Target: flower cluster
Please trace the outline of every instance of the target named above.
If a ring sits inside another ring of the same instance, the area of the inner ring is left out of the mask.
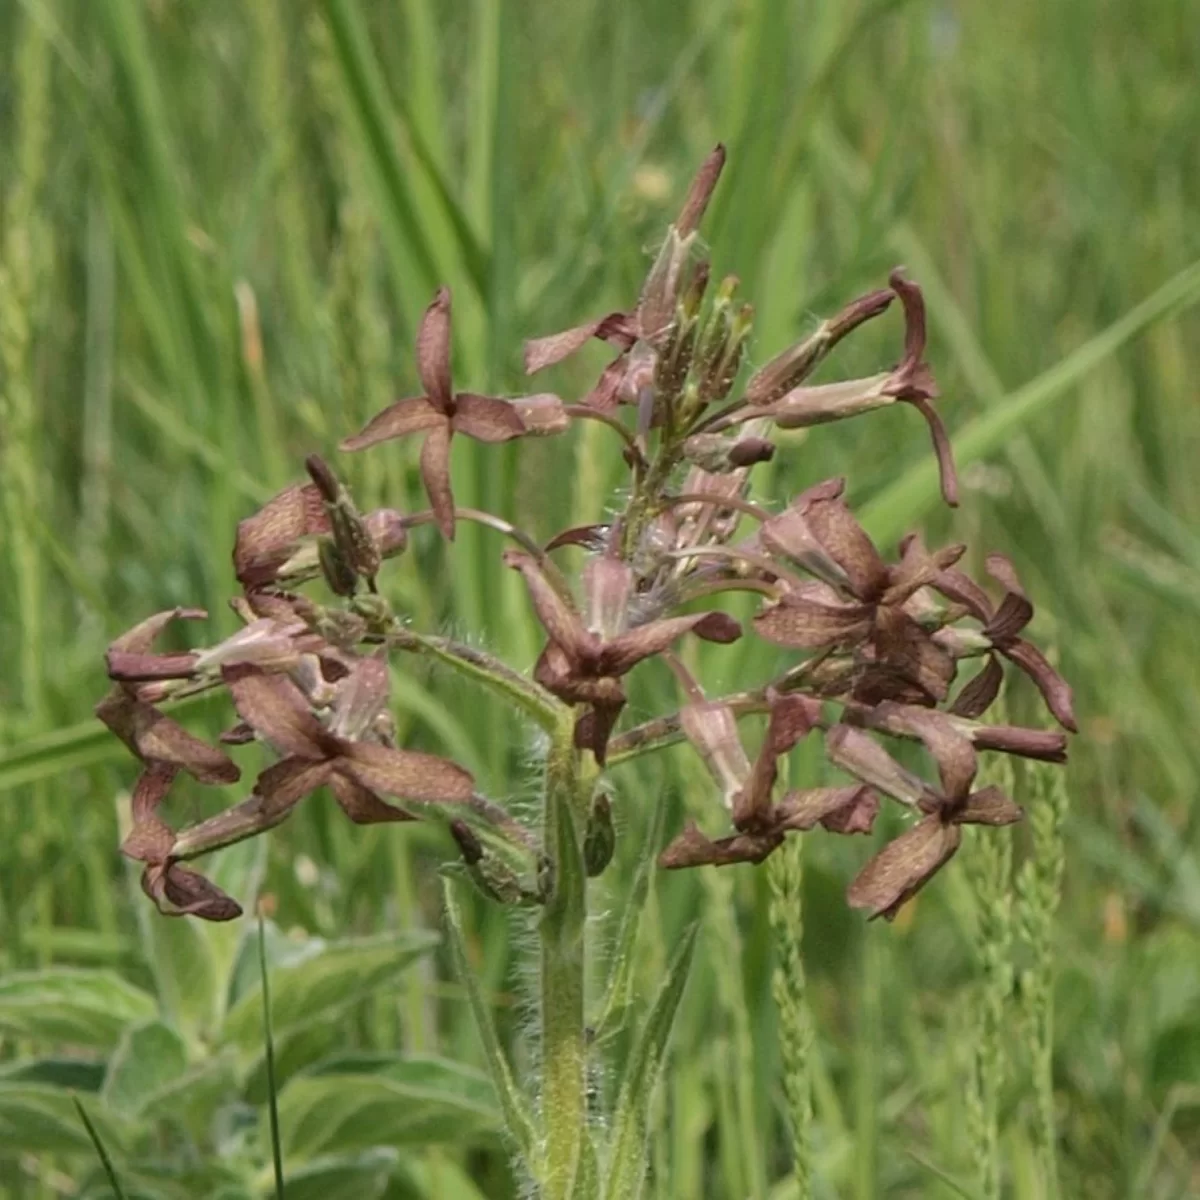
[[[889,918],[957,851],[963,824],[1000,825],[1019,820],[1022,811],[995,787],[973,787],[981,749],[1063,761],[1064,733],[984,723],[1010,662],[1032,680],[1060,727],[1075,730],[1070,688],[1023,633],[1034,612],[1009,559],[992,554],[985,565],[1001,594],[997,601],[961,570],[964,545],[931,550],[911,534],[888,562],[848,507],[841,478],[818,483],[773,512],[748,498],[753,469],[776,454],[772,431],[825,424],[900,402],[916,408],[930,428],[946,502],[957,504],[957,481],[926,351],[926,316],[921,290],[899,271],[739,383],[753,315],[731,278],[713,288],[696,232],[725,163],[720,146],[704,162],[633,306],[526,345],[525,364],[531,374],[560,362],[598,338],[618,354],[577,405],[546,392],[512,399],[455,390],[451,375],[452,301],[441,287],[419,323],[415,363],[423,394],[396,400],[341,445],[350,453],[417,436],[428,512],[360,511],[330,465],[314,454],[307,462],[309,481],[288,487],[238,527],[234,552],[241,631],[213,647],[188,653],[155,653],[154,641],[170,621],[204,616],[190,609],[158,614],[114,642],[107,658],[113,689],[96,712],[143,763],[123,852],[145,864],[143,886],[163,911],[224,920],[241,910],[185,862],[277,824],[305,797],[325,787],[351,820],[365,824],[443,814],[476,883],[499,900],[536,904],[553,884],[552,849],[477,792],[468,771],[446,759],[398,747],[387,704],[390,663],[396,653],[425,653],[532,712],[570,715],[577,755],[589,755],[598,768],[683,736],[696,748],[719,790],[733,830],[713,839],[690,823],[660,855],[665,868],[760,862],[796,830],[869,833],[885,797],[913,811],[916,820],[868,863],[848,890],[850,904]],[[473,648],[414,632],[378,591],[377,575],[423,525],[451,539],[461,519],[481,521],[515,541],[502,560],[522,578],[546,642],[529,677]],[[579,420],[601,421],[618,439],[630,480],[610,520],[565,530],[543,546],[502,517],[456,506],[448,463],[455,434],[490,443],[562,433]],[[224,688],[238,716],[221,745],[259,741],[275,755],[245,800],[192,828],[174,831],[162,817],[162,803],[179,772],[205,784],[232,785],[241,774],[225,749],[199,741],[162,710],[171,698]],[[708,699],[671,649],[685,635],[728,644],[745,633],[778,646],[788,659],[773,678],[737,696]],[[864,378],[813,385],[811,375],[845,337],[884,313],[898,299],[906,329],[898,365]],[[673,668],[686,696],[680,712],[621,732],[628,675],[654,657]],[[809,735],[822,738],[828,762],[854,781],[776,793],[780,759]],[[597,791],[582,845],[589,872],[602,871],[613,851],[608,794]],[[900,765],[880,738],[918,741],[937,764],[936,785]],[[737,590],[762,599],[748,632],[714,601]],[[743,747],[739,719],[765,713],[766,731],[753,756]],[[573,582],[555,557],[563,547],[584,548],[587,560]],[[335,599],[321,604],[295,589],[322,579]],[[969,659],[979,668],[959,681]]]

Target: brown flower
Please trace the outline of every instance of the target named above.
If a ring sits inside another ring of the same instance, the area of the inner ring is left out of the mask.
[[[757,536],[761,546],[818,576],[818,581],[787,585],[779,600],[755,617],[755,629],[770,642],[791,648],[818,649],[826,647],[855,648],[856,664],[852,695],[867,704],[891,698],[929,704],[945,699],[954,671],[954,660],[905,608],[910,599],[964,553],[963,546],[950,546],[931,556],[916,538],[904,539],[899,564],[886,564],[841,497],[845,482],[836,478],[808,489],[784,512],[765,522]]]
[[[527,375],[564,360],[594,338],[616,346],[620,354],[606,369],[583,403],[602,410],[610,410],[621,400],[637,404],[652,389],[657,360],[657,353],[675,320],[676,302],[683,287],[683,271],[694,235],[705,212],[724,165],[725,148],[718,144],[705,160],[695,178],[678,218],[668,230],[667,238],[645,282],[635,309],[615,312],[559,333],[526,342],[524,359]]]
[[[962,824],[1005,825],[1022,819],[1022,810],[1000,789],[994,786],[972,790],[977,767],[975,749],[945,714],[922,709],[912,709],[912,729],[923,740],[937,763],[941,786],[935,788],[896,762],[869,734],[845,724],[833,728],[825,739],[829,760],[884,793],[924,814],[921,820],[878,853],[851,883],[847,895],[852,907],[868,909],[872,917],[894,918],[899,909],[958,851]]]
[[[517,408],[511,401],[490,396],[453,391],[451,376],[451,297],[449,289],[441,286],[422,318],[417,339],[417,368],[425,395],[397,400],[372,418],[358,434],[342,441],[341,449],[355,452],[391,439],[425,433],[420,462],[423,481],[441,531],[450,540],[455,536],[455,515],[449,468],[449,452],[453,435],[459,433],[485,443],[503,442],[523,435],[528,430]]]
[[[900,401],[912,404],[924,417],[930,429],[939,468],[943,498],[953,507],[958,503],[957,479],[950,442],[938,413],[931,402],[939,393],[930,367],[923,359],[926,342],[925,304],[919,286],[905,279],[898,268],[889,276],[889,284],[904,308],[906,327],[904,357],[894,369],[873,376],[812,387],[798,386],[782,395],[769,382],[748,384],[748,399],[761,406],[756,414],[767,416],[782,428],[799,428],[838,420]],[[882,311],[875,292],[846,311],[855,315],[857,323]]]
[[[603,764],[608,738],[626,700],[621,678],[642,661],[662,652],[687,631],[712,641],[729,643],[741,635],[737,621],[722,612],[708,612],[635,623],[630,604],[633,595],[634,575],[628,564],[604,555],[593,558],[584,569],[585,613],[582,617],[573,601],[556,590],[538,560],[525,552],[509,550],[505,555],[506,564],[522,573],[535,611],[550,639],[535,668],[535,679],[560,699],[588,706],[576,725],[576,744],[591,749],[599,762]]]
[[[1072,732],[1078,729],[1074,714],[1071,688],[1034,645],[1018,636],[1032,618],[1034,609],[1021,584],[1011,561],[1005,555],[993,554],[986,559],[987,573],[1003,587],[1005,594],[999,606],[994,606],[985,592],[961,571],[949,568],[939,573],[935,585],[941,593],[964,607],[983,624],[982,632],[992,650],[981,672],[961,691],[951,710],[965,717],[978,717],[988,708],[998,693],[1004,675],[997,654],[1008,658],[1030,677],[1042,695],[1050,712],[1062,726]]]

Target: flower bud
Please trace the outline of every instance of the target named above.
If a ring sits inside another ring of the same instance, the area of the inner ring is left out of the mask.
[[[603,873],[611,861],[615,850],[615,830],[612,818],[611,804],[606,794],[600,793],[595,796],[588,820],[584,838],[583,851],[586,872],[589,877],[596,877]]]

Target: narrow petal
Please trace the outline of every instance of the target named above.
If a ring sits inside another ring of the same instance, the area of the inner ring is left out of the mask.
[[[777,778],[779,757],[789,752],[814,725],[819,716],[821,702],[800,694],[780,696],[772,705],[768,725],[761,748],[755,760],[749,780],[733,801],[733,824],[741,832],[762,832],[773,823],[772,792]]]
[[[459,393],[456,398],[456,409],[453,421],[453,429],[476,440],[487,443],[498,443],[522,436],[526,433],[526,427],[517,409],[510,400],[471,393]]]
[[[874,600],[887,585],[888,570],[874,545],[840,496],[816,498],[806,504],[802,513],[815,538],[828,556],[835,561],[848,578],[852,592],[859,600]]]
[[[430,404],[441,414],[448,416],[454,411],[451,377],[451,296],[449,289],[442,285],[423,314],[418,330],[416,348],[418,374]]]
[[[760,863],[784,841],[784,835],[777,831],[753,835],[739,835],[714,841],[707,838],[690,820],[682,832],[660,854],[658,862],[663,869],[676,869],[708,865],[722,866],[746,862]]]
[[[524,366],[527,374],[532,374],[557,363],[579,350],[592,338],[614,342],[623,349],[629,348],[637,338],[631,315],[624,312],[612,312],[603,317],[557,334],[527,341],[524,348]]]
[[[469,800],[474,790],[474,780],[467,770],[447,759],[420,752],[396,749],[370,743],[347,743],[343,748],[343,756],[339,769],[363,787],[375,792],[417,802],[436,803],[463,803]]]
[[[914,397],[902,396],[898,398],[908,402],[920,412],[928,424],[939,468],[940,485],[943,498],[949,507],[957,507],[959,501],[958,482],[951,443],[938,413],[928,399],[920,396]]]
[[[1006,556],[999,554],[990,554],[986,561],[987,573],[1002,586],[1005,592],[1004,598],[987,625],[986,631],[998,645],[1012,640],[1033,618],[1034,609],[1021,584],[1011,560]]]
[[[989,655],[983,668],[960,690],[949,711],[956,715],[973,719],[980,717],[992,704],[999,692],[1004,676],[1003,668],[996,655]]]
[[[934,583],[943,573],[961,559],[966,549],[965,545],[957,544],[946,547],[932,554],[926,550],[918,537],[910,536],[903,540],[901,548],[901,563],[889,571],[889,584],[880,601],[886,605],[901,605],[907,602],[917,591]]]
[[[863,731],[847,725],[837,725],[826,736],[826,751],[830,762],[911,808],[932,796],[931,789],[923,780],[902,766],[874,739]]]
[[[352,822],[359,825],[394,822],[417,820],[413,815],[386,802],[379,795],[362,785],[350,775],[335,769],[329,781],[329,785],[339,806]]]
[[[833,605],[815,602],[790,593],[781,601],[754,617],[754,626],[759,635],[772,643],[791,648],[815,649],[859,640],[870,631],[872,612],[870,606],[849,604]]]
[[[195,737],[176,722],[149,705],[135,701],[132,710],[132,741],[140,758],[147,763],[161,762],[180,767],[202,784],[226,784],[236,782],[240,777],[240,769],[224,752]]]
[[[597,382],[583,399],[582,404],[602,412],[612,412],[618,405],[627,376],[628,360],[626,355],[622,354],[605,368]]]
[[[568,545],[579,546],[592,551],[598,551],[603,548],[605,537],[610,527],[604,524],[593,524],[566,529],[558,534],[545,544],[544,550],[548,552]]]
[[[197,620],[207,619],[208,614],[204,609],[176,607],[153,615],[139,623],[111,643],[110,651],[134,654],[149,654],[157,638],[170,623],[178,619]]]
[[[114,681],[126,683],[190,678],[196,670],[199,657],[196,653],[169,654],[133,653],[110,649],[106,654],[107,676]]]
[[[863,869],[849,887],[846,899],[852,907],[868,910],[872,917],[884,916],[891,919],[903,904],[909,899],[953,856],[962,839],[958,826],[945,824],[934,815],[923,820],[883,848]]]
[[[286,676],[267,674],[252,665],[225,667],[223,674],[239,716],[280,754],[313,760],[329,758],[331,742],[327,732],[310,709],[302,692]]]
[[[624,692],[619,692],[611,701],[593,703],[577,720],[574,729],[574,743],[577,748],[590,750],[599,766],[606,765],[607,746],[625,703]]]
[[[819,824],[831,832],[846,834],[871,832],[879,807],[879,800],[874,791],[866,785],[849,785],[841,787],[822,787],[788,792],[776,807],[777,828],[807,832]]]
[[[959,824],[976,824],[992,826],[1001,826],[1013,824],[1023,819],[1024,812],[1000,787],[991,786],[972,793],[964,806],[952,819]]]
[[[1056,730],[1044,730],[1004,725],[999,726],[979,725],[971,729],[969,734],[977,749],[999,751],[1046,762],[1063,763],[1067,762],[1066,735]]]
[[[926,322],[923,295],[919,286],[903,277],[901,268],[897,268],[889,275],[889,284],[903,305],[906,327],[905,334],[904,363],[913,366],[919,363],[924,353],[926,344]]]
[[[454,499],[451,487],[449,456],[451,429],[447,423],[432,429],[425,437],[420,456],[420,468],[424,486],[441,532],[451,542],[454,538],[456,525]]]
[[[1022,639],[1016,639],[1002,648],[1002,652],[1022,669],[1033,681],[1042,695],[1050,712],[1063,727],[1073,733],[1079,731],[1073,708],[1073,695],[1071,687],[1034,645]]]
[[[955,660],[916,621],[900,608],[880,606],[876,612],[871,643],[877,663],[920,690],[931,701],[940,702],[945,699],[955,672]]]
[[[993,606],[985,591],[963,572],[953,567],[942,572],[934,582],[934,587],[951,601],[963,605],[976,619],[985,624],[990,620],[993,612]]]
[[[296,804],[329,781],[334,766],[328,761],[294,757],[287,757],[262,770],[255,783],[254,794],[261,800],[265,827],[279,823]]]
[[[740,637],[740,625],[726,614],[701,613],[658,620],[635,628],[605,643],[600,652],[599,669],[603,674],[619,676],[625,674],[638,663],[667,649],[680,637],[689,632],[702,633],[709,640],[726,643]]]
[[[530,555],[521,551],[509,550],[504,553],[504,564],[519,571],[524,579],[536,614],[551,640],[573,661],[595,656],[598,646],[596,639],[589,634],[574,606],[558,593],[550,583],[537,561]]]
[[[121,845],[121,852],[129,858],[147,863],[164,862],[169,856],[175,840],[174,832],[156,813],[168,793],[178,773],[178,767],[158,761],[147,767],[137,781],[131,799],[132,828]]]
[[[727,154],[723,144],[718,143],[705,159],[693,180],[681,211],[674,225],[680,237],[687,237],[698,228],[723,170]]]
[[[340,444],[340,449],[350,452],[363,450],[386,441],[405,437],[434,428],[444,423],[447,418],[425,396],[397,400],[374,416],[359,433],[344,439]]]

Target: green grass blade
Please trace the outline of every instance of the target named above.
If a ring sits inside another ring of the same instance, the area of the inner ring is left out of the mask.
[[[641,1193],[647,1169],[648,1124],[651,1101],[665,1061],[667,1044],[688,977],[696,944],[698,927],[693,925],[684,935],[671,963],[633,1051],[621,1085],[613,1123],[612,1148],[607,1167],[607,1183],[604,1194],[606,1200],[637,1200]]]
[[[268,971],[266,956],[264,920],[261,911],[258,915],[258,955],[261,983],[265,1059],[268,1093],[268,1106],[275,1192],[277,1200],[284,1200],[284,1180],[276,1085],[274,1043],[272,1029]]]
[[[116,1200],[125,1200],[125,1193],[122,1188],[114,1166],[101,1137],[78,1096],[73,1094],[72,1098],[77,1111],[99,1158]]]

